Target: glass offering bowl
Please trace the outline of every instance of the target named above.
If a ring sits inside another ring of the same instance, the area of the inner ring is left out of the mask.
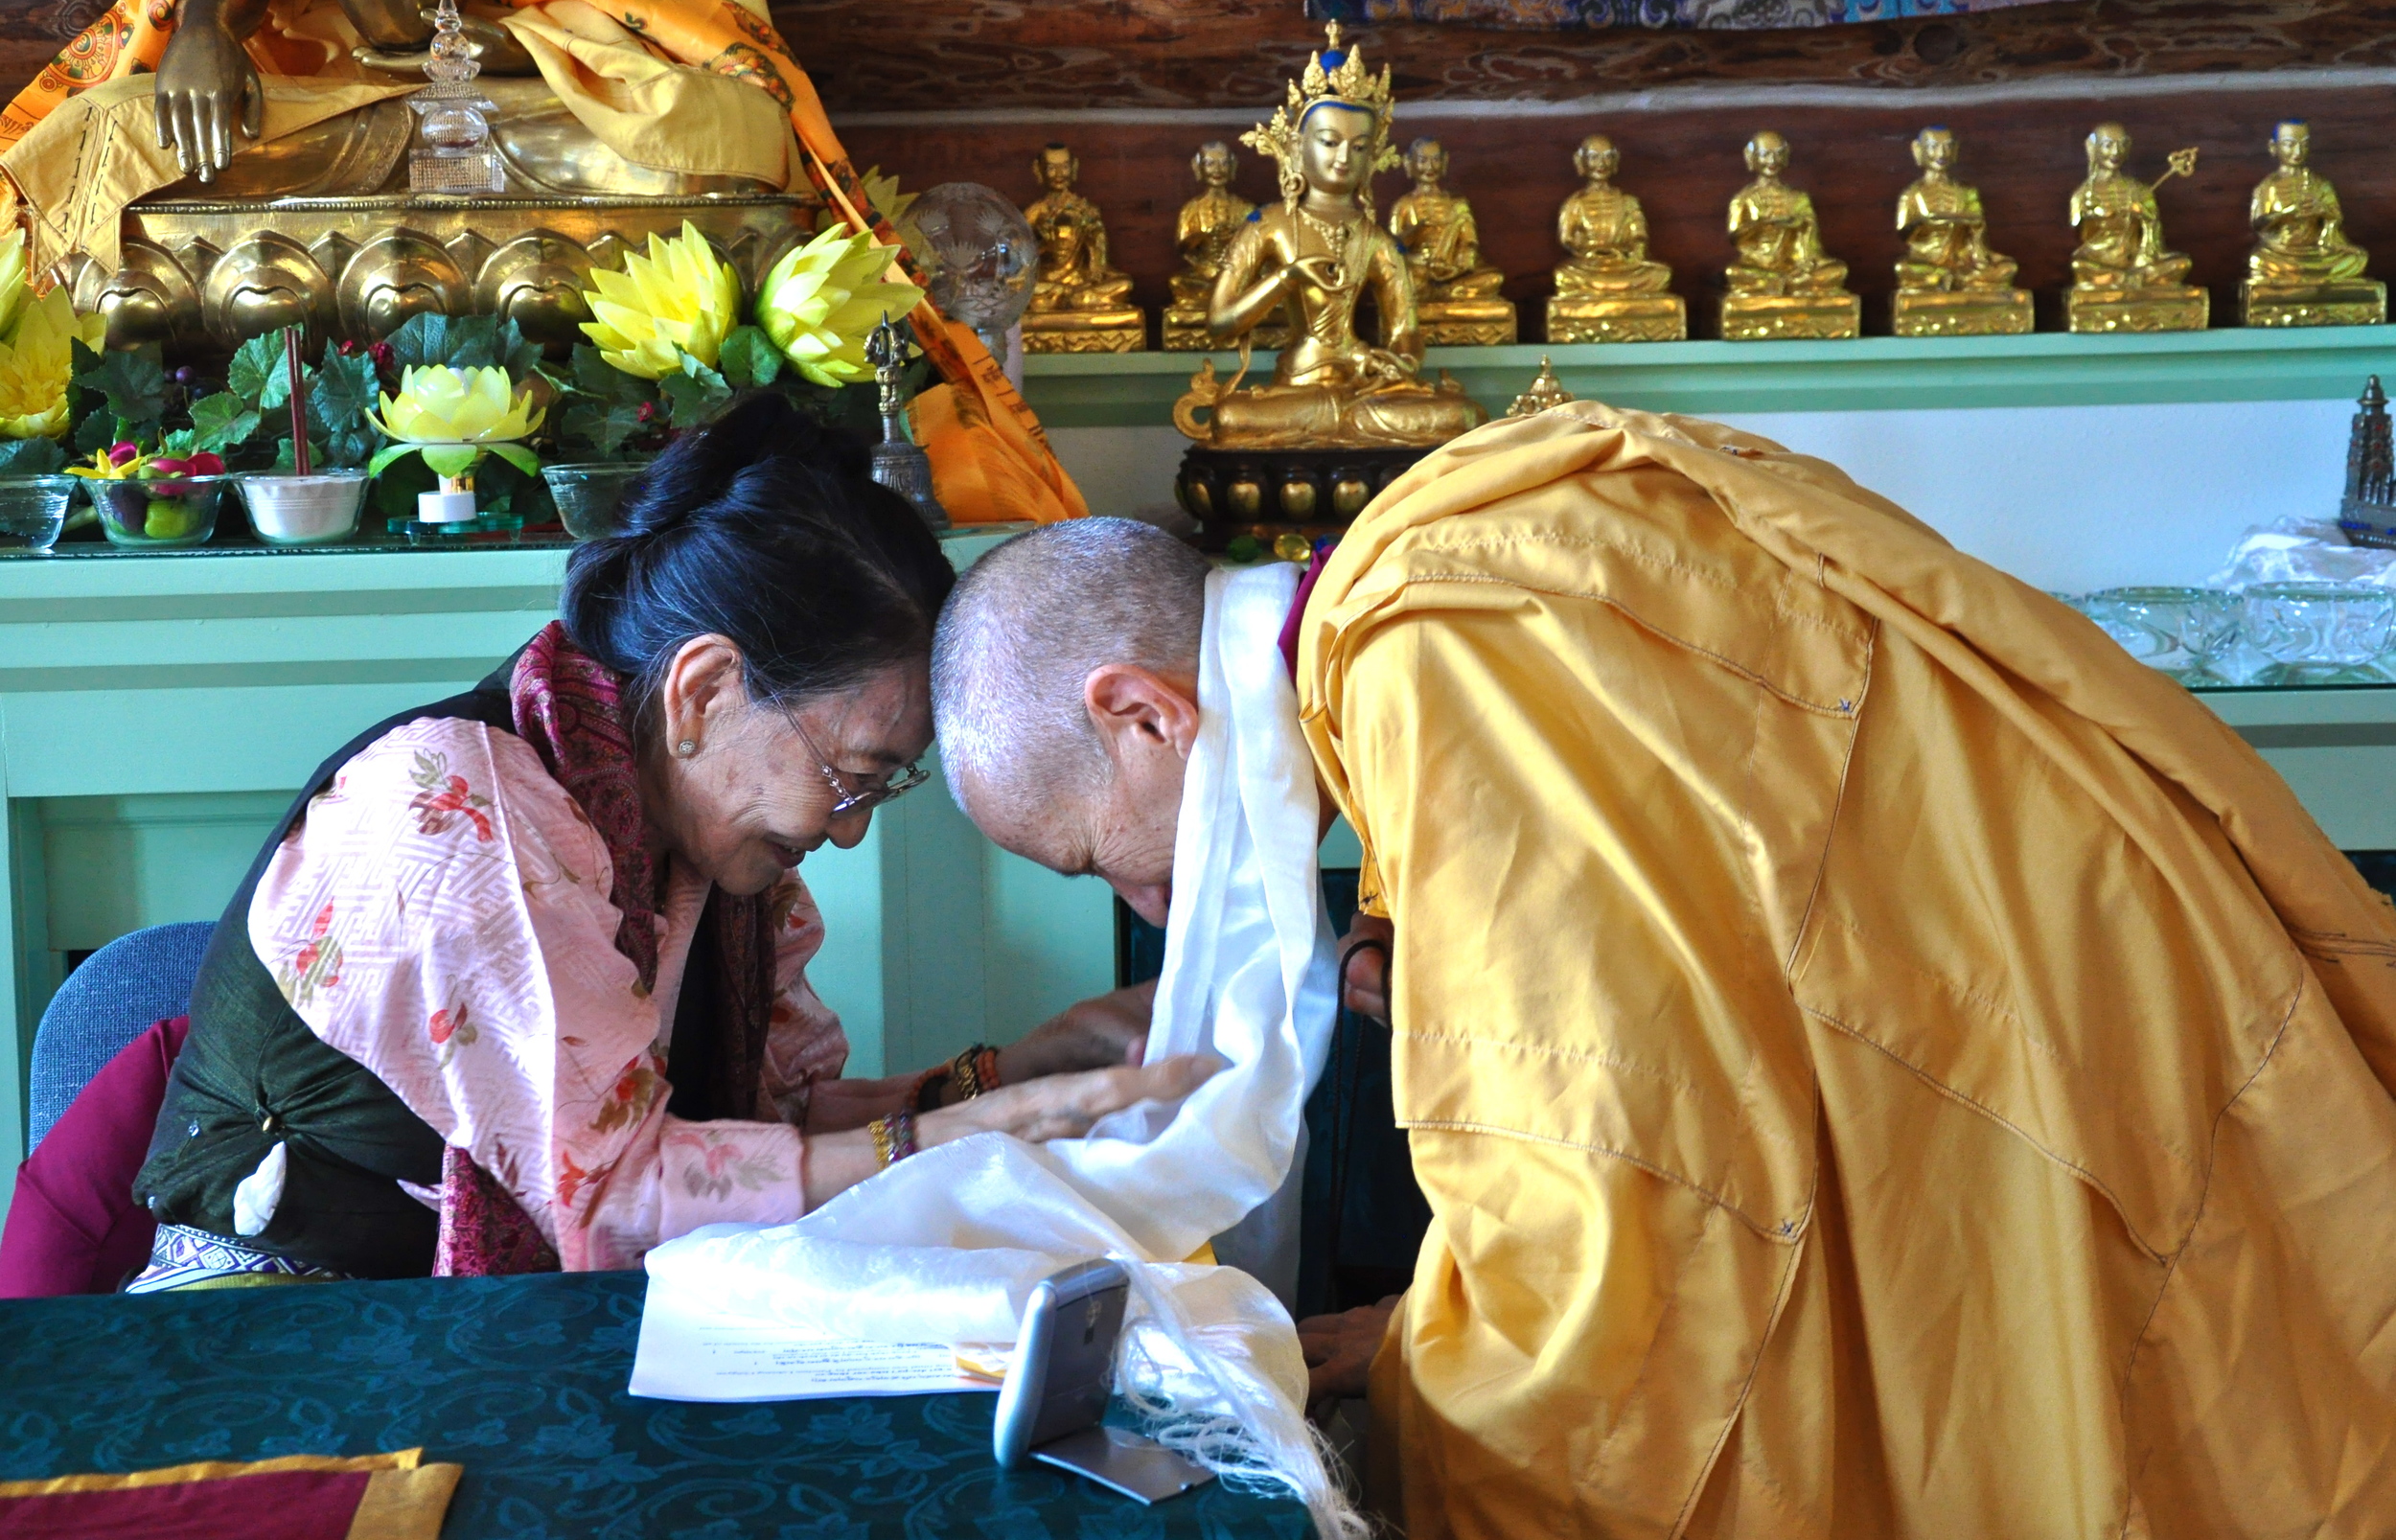
[[[79,478],[99,516],[104,534],[110,543],[125,548],[162,549],[195,546],[206,542],[214,534],[219,506],[226,485],[234,478],[225,474],[200,474],[148,478],[135,476],[119,480]]]
[[[541,470],[566,531],[577,540],[590,540],[617,533],[616,516],[626,490],[648,467],[646,462],[606,462],[547,465]]]
[[[2080,597],[2072,602],[2141,662],[2180,678],[2214,682],[2213,662],[2237,635],[2240,611],[2236,597],[2223,591],[2190,587],[2142,586],[2107,589]]]
[[[363,470],[342,470],[311,474],[253,474],[241,476],[237,483],[254,533],[265,543],[280,545],[311,545],[337,542],[355,535],[370,476]]]
[[[2258,684],[2384,683],[2390,677],[2377,663],[2396,640],[2396,593],[2377,586],[2317,584],[2259,585],[2246,589],[2241,625],[2245,641],[2270,660]]]
[[[47,552],[60,535],[78,478],[62,474],[0,478],[0,552]]]

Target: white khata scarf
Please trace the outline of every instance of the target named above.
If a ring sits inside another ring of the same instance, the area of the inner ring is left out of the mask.
[[[1176,837],[1173,899],[1147,1056],[1210,1051],[1230,1064],[1177,1107],[1147,1103],[1103,1118],[1085,1138],[1035,1146],[992,1134],[942,1145],[901,1162],[786,1227],[709,1226],[648,1253],[652,1283],[713,1307],[867,1341],[1010,1344],[1033,1285],[1063,1267],[1102,1254],[1125,1263],[1135,1294],[1118,1381],[1138,1405],[1162,1418],[1160,1437],[1225,1474],[1276,1480],[1305,1499],[1324,1536],[1364,1532],[1326,1472],[1303,1413],[1306,1374],[1284,1302],[1295,1288],[1304,1100],[1324,1066],[1336,1005],[1333,945],[1318,888],[1318,793],[1277,641],[1299,580],[1294,566],[1281,563],[1209,578],[1200,664],[1201,728],[1187,766]],[[1226,1267],[1184,1263],[1211,1239]]]

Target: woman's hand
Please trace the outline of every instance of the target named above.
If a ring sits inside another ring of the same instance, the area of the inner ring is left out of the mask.
[[[1394,948],[1394,931],[1393,921],[1358,912],[1339,945],[1339,954],[1349,958],[1341,981],[1343,1004],[1348,1009],[1385,1023],[1391,1019],[1388,988],[1390,949]],[[1378,942],[1378,946],[1357,946],[1361,942]]]
[[[916,1121],[917,1140],[924,1148],[982,1132],[1003,1132],[1031,1142],[1082,1136],[1102,1115],[1146,1100],[1178,1101],[1225,1067],[1223,1061],[1211,1055],[1174,1056],[1151,1065],[1049,1075],[1021,1085],[1006,1085],[965,1102],[923,1115]]]
[[[1079,1002],[1043,1023],[1020,1041],[999,1051],[1000,1086],[1010,1087],[1056,1074],[1138,1064],[1144,1052],[1157,984],[1152,980]]]
[[[1308,1412],[1320,1419],[1330,1412],[1327,1402],[1366,1396],[1370,1370],[1387,1334],[1391,1318],[1403,1297],[1394,1294],[1371,1306],[1357,1307],[1339,1314],[1312,1317],[1297,1324],[1302,1354],[1309,1368]]]

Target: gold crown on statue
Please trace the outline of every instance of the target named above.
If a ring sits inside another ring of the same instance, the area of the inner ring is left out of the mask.
[[[1241,141],[1275,159],[1284,201],[1294,206],[1304,191],[1301,164],[1300,130],[1308,112],[1325,103],[1353,107],[1369,113],[1374,122],[1373,135],[1367,149],[1371,173],[1394,169],[1401,159],[1388,139],[1394,106],[1390,68],[1385,64],[1377,78],[1366,67],[1356,48],[1342,48],[1340,23],[1327,23],[1325,48],[1314,54],[1300,80],[1288,82],[1286,103],[1277,109],[1272,121],[1241,135]]]

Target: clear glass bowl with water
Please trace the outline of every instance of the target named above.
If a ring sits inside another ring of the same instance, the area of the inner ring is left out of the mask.
[[[541,471],[565,529],[575,540],[591,540],[618,533],[616,515],[627,489],[649,467],[646,461],[557,464],[542,467]]]
[[[43,553],[49,551],[60,535],[78,480],[63,474],[24,477],[0,477],[0,553]]]
[[[2245,643],[2269,659],[2269,665],[2254,682],[2268,684],[2380,683],[2392,678],[2381,663],[2396,643],[2396,593],[2378,586],[2326,584],[2258,585],[2245,589],[2241,629]]]
[[[2069,600],[2141,662],[2186,681],[2216,682],[2215,662],[2236,638],[2240,622],[2238,596],[2220,590],[2177,586],[2131,586],[2102,590]]]

